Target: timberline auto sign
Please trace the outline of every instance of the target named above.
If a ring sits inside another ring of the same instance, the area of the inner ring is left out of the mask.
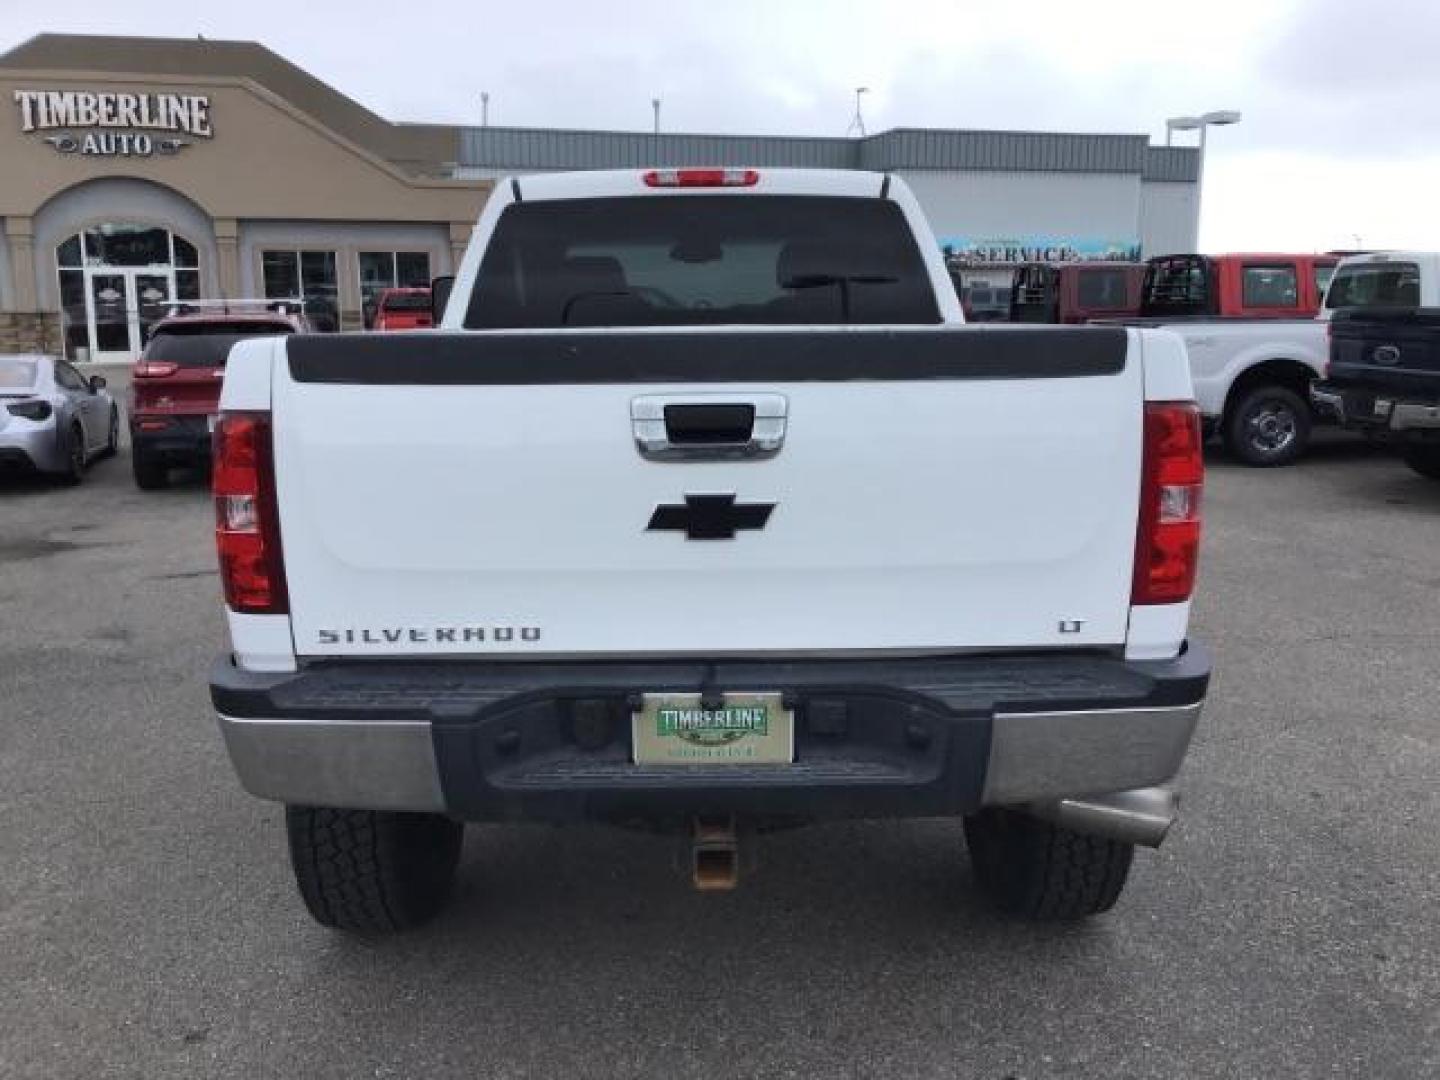
[[[157,154],[174,154],[191,144],[193,138],[212,139],[209,96],[171,94],[19,90],[14,93],[23,132],[56,132],[42,137],[59,153],[98,156],[148,157]]]

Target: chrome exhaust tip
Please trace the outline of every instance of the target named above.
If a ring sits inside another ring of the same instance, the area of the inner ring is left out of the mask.
[[[1033,804],[1028,809],[1036,816],[1077,832],[1154,848],[1160,846],[1178,815],[1179,796],[1169,787],[1150,787],[1081,798],[1059,800]]]

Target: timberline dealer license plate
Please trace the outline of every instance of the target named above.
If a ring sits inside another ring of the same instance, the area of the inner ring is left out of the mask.
[[[725,694],[720,708],[703,709],[699,693],[645,694],[641,710],[632,714],[632,741],[635,763],[645,765],[674,764],[790,764],[793,760],[793,713],[783,708],[780,692],[736,692]]]

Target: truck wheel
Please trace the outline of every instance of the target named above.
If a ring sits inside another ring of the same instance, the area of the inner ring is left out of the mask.
[[[133,476],[138,487],[143,490],[157,490],[165,488],[168,482],[168,469],[163,462],[155,458],[139,447],[132,447],[131,461]]]
[[[300,893],[311,915],[323,925],[358,934],[375,935],[391,933],[423,923],[435,915],[444,904],[455,875],[463,837],[463,824],[437,814],[286,806],[286,822],[292,865]]]
[[[1420,475],[1432,480],[1440,480],[1440,446],[1432,446],[1426,445],[1407,447],[1403,454],[1404,461],[1410,468]]]
[[[1291,464],[1303,454],[1311,438],[1312,417],[1309,405],[1294,391],[1279,385],[1261,385],[1246,391],[1230,407],[1224,419],[1223,433],[1227,451],[1238,460],[1253,467],[1273,467]]]
[[[1133,845],[1078,833],[1013,809],[988,809],[965,818],[964,827],[976,881],[983,893],[1003,912],[1036,921],[1074,920],[1105,912],[1115,904],[1125,884],[1133,855]]]

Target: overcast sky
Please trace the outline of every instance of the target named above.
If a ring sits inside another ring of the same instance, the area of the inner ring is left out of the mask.
[[[480,91],[490,91],[492,124],[649,129],[651,97],[663,98],[662,124],[668,130],[815,135],[844,135],[854,111],[854,86],[868,86],[863,113],[870,132],[901,126],[1144,132],[1163,142],[1165,117],[1224,108],[1244,111],[1243,124],[1212,130],[1206,169],[1201,244],[1206,250],[1317,249],[1363,245],[1440,248],[1440,63],[1440,2],[1396,0],[1373,6],[1346,0],[1205,0],[1171,5],[1150,0],[987,0],[983,4],[925,0],[704,0],[532,0],[497,2],[250,0],[221,4],[208,0],[68,0],[63,4],[0,0],[0,52],[42,30],[258,40],[389,119],[477,123]]]

